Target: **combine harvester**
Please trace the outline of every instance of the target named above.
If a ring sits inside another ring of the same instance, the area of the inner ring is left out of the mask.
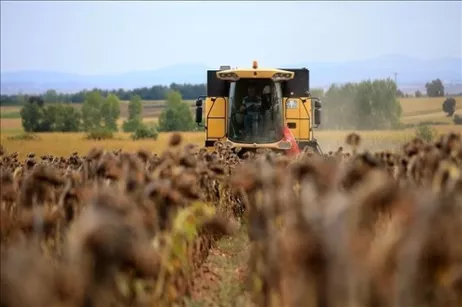
[[[220,141],[233,148],[239,148],[240,157],[245,151],[255,151],[259,149],[269,149],[291,155],[295,155],[306,147],[312,148],[315,152],[322,154],[321,149],[314,135],[313,129],[320,125],[321,107],[321,102],[318,98],[310,96],[309,87],[309,72],[306,68],[292,69],[258,68],[258,63],[254,60],[252,68],[238,68],[232,69],[228,66],[220,67],[220,70],[207,70],[207,95],[198,97],[196,104],[196,124],[205,127],[205,148],[213,148],[215,142]],[[205,100],[205,120],[203,120],[203,104]]]

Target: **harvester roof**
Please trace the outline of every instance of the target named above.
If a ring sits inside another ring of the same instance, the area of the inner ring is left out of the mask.
[[[288,80],[293,79],[294,75],[294,72],[273,68],[259,68],[257,63],[255,60],[251,68],[233,68],[224,70],[220,70],[216,73],[218,79],[234,81],[243,78],[249,78],[262,79],[269,78],[267,79]]]

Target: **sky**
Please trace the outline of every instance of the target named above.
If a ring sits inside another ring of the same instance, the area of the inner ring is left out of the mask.
[[[5,1],[1,0],[1,71],[41,70],[85,74],[114,74],[140,70],[150,70],[177,64],[204,64],[215,68],[221,65],[246,66],[257,59],[261,66],[276,66],[288,63],[313,62],[337,62],[366,59],[389,54],[399,54],[424,59],[443,57],[462,57],[462,1],[408,1],[362,1],[352,2],[276,1],[266,2],[234,1],[230,2],[168,1],[139,2],[53,1]]]

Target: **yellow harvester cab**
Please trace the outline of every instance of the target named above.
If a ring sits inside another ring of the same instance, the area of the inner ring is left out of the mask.
[[[219,140],[224,142],[235,148],[241,148],[241,153],[246,151],[261,148],[268,148],[280,151],[291,149],[291,143],[284,139],[283,130],[285,125],[290,129],[301,150],[308,145],[320,154],[322,152],[314,136],[313,129],[320,125],[321,100],[309,94],[309,70],[305,68],[297,69],[287,69],[259,68],[255,60],[251,68],[238,68],[222,67],[218,70],[207,70],[207,95],[198,97],[196,104],[196,124],[205,126],[205,146],[213,148],[215,142]],[[244,99],[256,102],[256,109],[244,108]],[[205,100],[205,108],[202,106]]]

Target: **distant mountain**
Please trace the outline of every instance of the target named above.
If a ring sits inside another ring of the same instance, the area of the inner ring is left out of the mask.
[[[462,83],[462,58],[441,58],[429,60],[423,60],[401,55],[389,55],[371,59],[341,63],[300,63],[294,66],[304,66],[310,69],[311,84],[327,85],[333,83],[339,83],[360,81],[365,79],[388,78],[394,79],[394,73],[397,73],[397,80],[399,85],[419,84],[423,84],[439,77],[444,83]]]
[[[387,55],[381,57],[365,60],[334,63],[335,62],[316,62],[294,63],[282,66],[288,68],[305,67],[310,70],[310,83],[312,87],[327,87],[333,83],[341,83],[361,81],[365,79],[386,78],[394,78],[394,73],[397,72],[397,80],[400,87],[411,91],[424,88],[425,83],[439,77],[449,88],[460,89],[462,82],[462,58],[440,58],[429,60],[423,60],[401,55]],[[60,92],[71,92],[98,87],[108,89],[120,88],[129,89],[139,87],[148,87],[160,84],[167,85],[174,82],[179,83],[204,83],[206,79],[206,70],[215,68],[200,64],[180,64],[159,69],[143,71],[137,71],[116,75],[83,75],[46,71],[35,71],[1,72],[0,90],[2,94],[12,94],[20,92],[27,93],[40,93],[50,89],[54,89]]]
[[[155,70],[143,71],[137,71],[116,75],[83,75],[45,71],[25,71],[1,73],[1,94],[11,94],[20,92],[27,93],[38,93],[43,92],[49,89],[54,89],[60,92],[75,92],[84,89],[98,88],[113,89],[123,88],[124,89],[130,89],[138,87],[150,87],[154,85],[168,85],[174,82],[179,83],[203,83],[206,78],[206,71],[211,68],[204,65],[186,64],[171,66]]]

